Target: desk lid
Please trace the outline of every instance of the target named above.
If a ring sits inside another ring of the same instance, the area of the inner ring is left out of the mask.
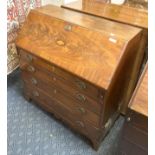
[[[141,29],[103,19],[57,7],[52,5],[48,5],[37,9],[31,10],[26,20],[24,25],[18,35],[16,42],[17,46],[35,55],[72,73],[102,88],[108,88],[114,74],[118,65],[123,57],[128,53],[130,53],[130,49],[132,40],[134,40],[134,50],[136,50],[135,46],[137,46],[135,40],[138,41],[141,37]]]

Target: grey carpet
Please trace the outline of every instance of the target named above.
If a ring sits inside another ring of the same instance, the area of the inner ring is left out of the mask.
[[[8,76],[8,87],[7,89],[8,93],[7,97],[8,103],[7,107],[8,111],[7,117],[8,127],[8,155],[115,155],[117,147],[119,134],[123,124],[124,118],[120,116],[111,130],[102,143],[99,150],[96,152],[91,148],[87,139],[73,131],[68,127],[61,122],[57,120],[51,115],[47,113],[32,103],[27,102],[24,98],[22,94],[22,83],[20,79],[20,71],[18,70],[12,74]]]

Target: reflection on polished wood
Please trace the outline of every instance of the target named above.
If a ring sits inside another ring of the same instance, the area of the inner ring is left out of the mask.
[[[148,15],[147,6],[145,0],[144,2],[140,4],[140,3],[133,0],[132,2],[131,0],[125,1],[126,2],[122,5],[118,5],[110,3],[110,1],[92,0],[78,0],[74,2],[68,4],[62,5],[62,7],[78,11],[94,15],[105,18],[120,22],[136,26],[143,28],[148,28]],[[138,6],[140,7],[137,7]]]

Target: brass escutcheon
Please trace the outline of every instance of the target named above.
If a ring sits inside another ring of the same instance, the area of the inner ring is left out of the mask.
[[[72,30],[72,26],[70,25],[65,25],[64,28],[66,31],[71,31]]]
[[[65,42],[61,40],[58,40],[56,41],[57,45],[62,46],[66,45],[65,44]]]

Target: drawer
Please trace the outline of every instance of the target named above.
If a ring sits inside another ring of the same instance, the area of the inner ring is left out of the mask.
[[[145,116],[130,109],[128,109],[126,121],[128,125],[129,123],[130,125],[135,127],[141,130],[145,133],[147,134],[148,132],[148,117]]]
[[[51,85],[51,86],[44,83],[43,81],[39,80],[38,81],[37,86],[31,84],[31,80],[30,82],[29,79],[23,76],[23,79],[26,85],[30,85],[35,88],[35,87],[39,88],[45,92],[46,92],[47,95],[50,96],[58,102],[62,104],[67,108],[69,112],[70,111],[74,114],[76,114],[79,118],[84,119],[88,121],[94,125],[94,126],[98,127],[99,125],[100,117],[86,108],[82,105],[78,103],[68,94],[61,89],[57,87]]]
[[[95,139],[96,139],[100,138],[102,131],[103,130],[98,130],[100,129],[93,126],[87,121],[83,119],[82,119],[77,115],[73,113],[65,106],[50,96],[48,96],[45,92],[40,89],[36,87],[32,87],[27,85],[24,86],[24,91],[25,95],[30,97],[32,100],[36,101],[38,105],[39,105],[47,111],[56,115],[57,118],[59,118],[67,123],[71,126],[84,134],[89,136]]]
[[[28,71],[26,70],[22,71],[22,77],[25,79],[27,79],[32,83],[36,85],[38,85],[38,83],[40,80],[44,82],[46,85],[58,87],[62,89],[67,94],[68,94],[77,102],[86,108],[95,113],[98,115],[100,115],[101,111],[101,104],[99,104],[99,99],[96,101],[87,96],[82,93],[71,87],[69,82],[67,83],[60,78],[53,74],[54,75],[48,75],[44,72],[40,71],[39,69],[35,68],[36,71],[33,73],[32,74]]]
[[[133,143],[132,143],[129,141],[125,139],[122,139],[121,145],[119,147],[118,151],[118,155],[148,155],[148,150],[145,150],[137,145]]]
[[[123,133],[124,137],[124,139],[128,140],[129,141],[134,144],[135,144],[141,148],[145,150],[149,149],[148,148],[148,134],[139,129],[135,127],[130,125],[131,124],[125,124]]]
[[[90,83],[84,80],[77,77],[78,76],[72,75],[72,74],[65,71],[66,70],[61,69],[58,67],[52,64],[50,64],[39,58],[33,55],[28,52],[21,50],[20,49],[21,64],[21,68],[25,66],[23,64],[24,62],[25,61],[35,66],[35,67],[39,67],[40,70],[47,71],[49,75],[50,74],[53,73],[57,75],[59,77],[65,80],[66,83],[68,81],[72,87],[85,94],[92,98],[97,99],[99,99],[99,97],[102,101],[105,92],[104,90],[100,90],[102,89],[96,87]]]

